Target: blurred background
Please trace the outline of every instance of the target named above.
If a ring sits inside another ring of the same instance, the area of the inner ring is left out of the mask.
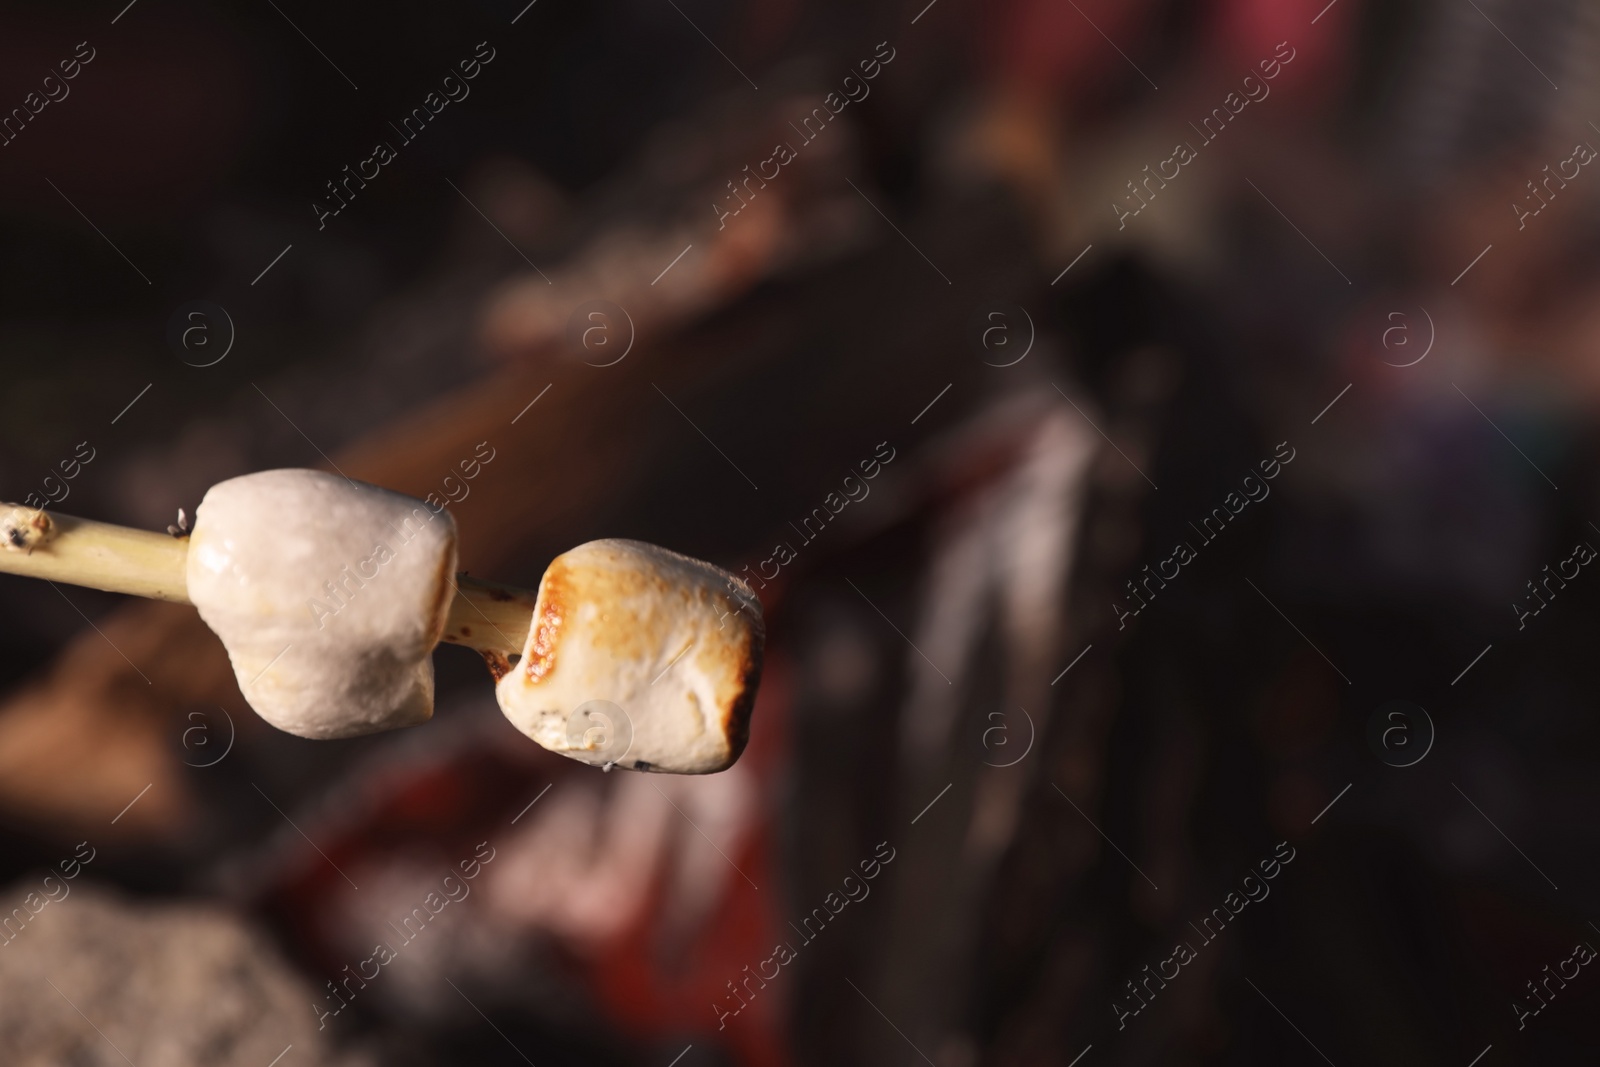
[[[1600,997],[1597,749],[1600,472],[1591,415],[1599,401],[1600,9],[1574,0],[614,0],[324,7],[294,0],[6,3],[0,21],[0,497],[159,530],[223,478],[279,466],[317,467],[452,504],[466,572],[532,587],[553,555],[593,537],[640,537],[754,576],[770,635],[749,750],[730,772],[698,779],[601,771],[543,752],[504,720],[474,653],[440,648],[436,718],[405,732],[319,743],[277,732],[250,712],[219,644],[191,609],[0,576],[0,1061],[30,1065],[637,1065],[1560,1064],[1593,1062]]]

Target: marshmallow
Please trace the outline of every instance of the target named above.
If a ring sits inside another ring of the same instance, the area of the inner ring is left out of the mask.
[[[457,562],[455,520],[416,499],[320,471],[287,469],[261,472],[220,482],[207,491],[197,511],[186,563],[187,594],[227,650],[243,695],[256,712],[279,729],[307,738],[347,737],[425,722],[433,713],[432,650],[444,630]]]
[[[759,604],[745,582],[711,565],[639,541],[612,539],[587,542],[554,559],[540,582],[533,620],[520,662],[497,683],[497,700],[510,722],[542,746],[585,763],[678,773],[710,773],[728,768],[744,749],[761,663],[765,629]]]

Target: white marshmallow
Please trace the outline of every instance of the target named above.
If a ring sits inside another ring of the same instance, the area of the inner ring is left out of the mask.
[[[283,469],[242,476],[211,486],[198,508],[186,563],[187,594],[226,647],[242,693],[253,709],[279,729],[307,738],[347,737],[425,722],[433,713],[432,650],[443,631],[451,599],[457,557],[454,519],[416,499],[317,470]]]
[[[584,543],[553,560],[541,581],[534,616],[521,661],[497,683],[497,700],[510,721],[542,746],[586,763],[679,773],[711,773],[729,767],[744,749],[761,663],[764,629],[760,605],[745,583],[719,568],[646,543],[614,539]]]

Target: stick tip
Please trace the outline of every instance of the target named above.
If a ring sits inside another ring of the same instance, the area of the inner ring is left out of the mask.
[[[42,509],[13,505],[0,520],[0,543],[6,551],[31,553],[34,549],[48,542],[56,533],[55,525],[49,514]]]

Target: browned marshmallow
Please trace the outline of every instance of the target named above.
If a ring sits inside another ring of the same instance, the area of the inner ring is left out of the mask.
[[[744,582],[712,565],[642,542],[609,538],[580,545],[553,560],[541,581],[532,624],[520,662],[497,684],[497,700],[511,722],[544,747],[587,763],[678,773],[710,773],[728,768],[744,749],[761,663],[764,627],[759,603]]]

